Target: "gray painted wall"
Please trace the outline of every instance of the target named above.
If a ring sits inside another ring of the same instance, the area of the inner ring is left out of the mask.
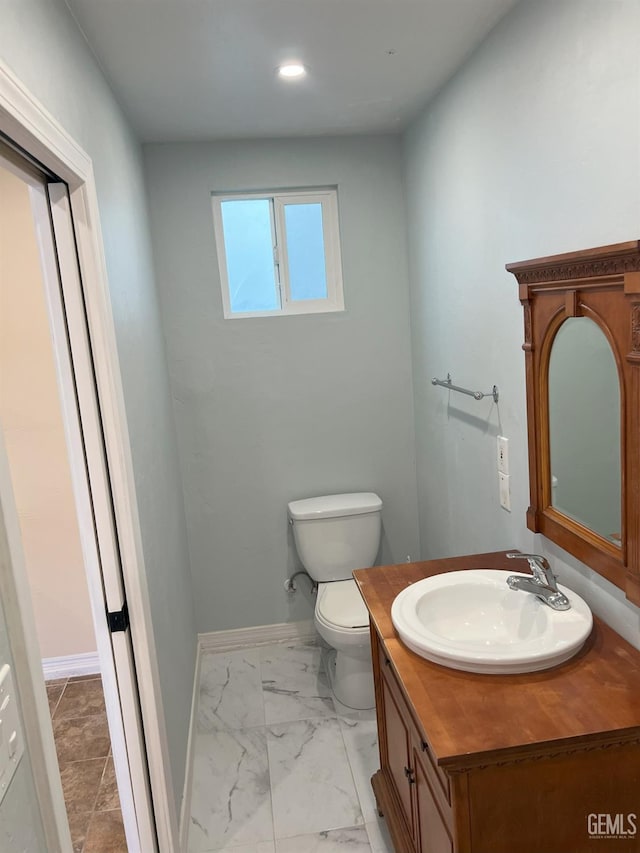
[[[595,611],[638,646],[639,611],[624,600],[623,594],[541,536],[535,537],[525,529],[528,483],[522,311],[514,278],[503,270],[507,262],[637,238],[640,227],[640,121],[640,54],[637,49],[640,11],[638,0],[538,0],[519,3],[410,128],[405,143],[417,453],[421,544],[425,558],[516,546],[550,555],[563,580],[585,596]],[[510,440],[512,513],[498,507],[495,433],[505,434]],[[486,390],[496,383],[501,391],[498,407],[431,387],[429,379],[449,371],[457,383]]]
[[[140,149],[84,41],[61,0],[0,0],[0,57],[93,159],[128,422],[148,584],[176,797],[182,792],[195,656],[195,629],[183,505],[165,357],[152,269]]]
[[[360,137],[203,144],[148,145],[144,147],[154,250],[179,440],[198,627],[201,632],[311,618],[312,610],[303,580],[299,594],[289,598],[282,582],[298,563],[285,515],[288,500],[321,494],[366,490],[378,491],[384,502],[381,562],[400,561],[418,549],[405,235],[399,140]],[[232,320],[223,319],[210,201],[211,191],[319,186],[338,185],[346,312],[336,314]]]

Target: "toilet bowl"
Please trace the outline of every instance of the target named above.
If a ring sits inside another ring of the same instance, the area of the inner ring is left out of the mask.
[[[375,701],[373,686],[368,613],[352,575],[353,569],[370,567],[374,563],[380,543],[382,500],[374,493],[351,493],[299,500],[289,503],[288,508],[298,554],[307,572],[318,586],[314,620],[318,633],[334,651],[329,661],[329,675],[333,692],[338,701],[351,708],[361,710],[374,707]]]
[[[351,708],[361,710],[372,708],[375,704],[370,645],[369,619],[367,611],[354,579],[325,583],[319,583],[314,618],[316,629],[320,635],[335,652],[329,659],[328,672],[333,693],[341,703]]]

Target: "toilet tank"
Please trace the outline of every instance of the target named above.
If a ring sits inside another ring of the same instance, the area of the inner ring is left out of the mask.
[[[312,498],[290,502],[288,506],[289,518],[292,524],[297,551],[306,570],[317,583],[349,579],[353,569],[370,567],[374,564],[380,544],[382,502],[378,495],[371,493],[351,493]]]

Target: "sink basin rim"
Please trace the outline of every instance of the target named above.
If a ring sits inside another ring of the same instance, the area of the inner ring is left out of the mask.
[[[571,590],[559,584],[559,589],[571,600],[572,608],[567,611],[555,611],[529,592],[510,590],[506,583],[509,572],[493,569],[473,569],[456,571],[432,576],[412,584],[396,596],[391,609],[392,621],[403,643],[413,651],[424,658],[452,669],[493,674],[525,673],[551,668],[570,659],[581,649],[592,630],[592,614],[586,602]],[[513,618],[535,620],[535,629],[529,637],[514,636],[514,642],[489,644],[490,638],[481,645],[458,637],[447,637],[432,631],[418,619],[417,610],[426,595],[442,590],[451,591],[451,613],[455,616],[463,585],[496,591],[496,614],[501,615],[501,601],[506,603],[502,610]]]

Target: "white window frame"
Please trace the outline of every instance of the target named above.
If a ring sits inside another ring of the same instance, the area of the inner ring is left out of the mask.
[[[224,319],[232,319],[283,316],[344,311],[344,303],[337,195],[337,188],[252,192],[212,193],[214,230],[218,259]],[[222,214],[222,203],[226,201],[251,199],[268,200],[271,205],[271,219],[276,285],[279,292],[281,308],[269,311],[247,312],[232,311],[231,305]],[[322,205],[322,215],[327,295],[324,299],[308,300],[291,299],[285,217],[285,206],[293,204],[318,204]]]

